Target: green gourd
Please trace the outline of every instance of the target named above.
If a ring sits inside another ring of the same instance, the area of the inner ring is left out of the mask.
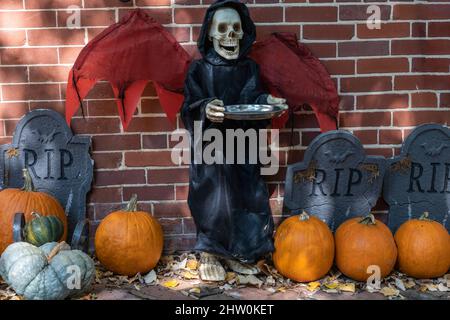
[[[70,297],[76,297],[88,291],[95,277],[95,269],[93,260],[86,254],[79,250],[70,250],[70,246],[63,242],[59,243],[53,242],[47,243],[40,247],[38,247],[26,242],[16,242],[7,247],[0,259],[0,275],[6,283],[20,295],[29,300],[61,300]]]
[[[63,235],[64,231],[64,226],[62,221],[56,216],[51,215],[47,216],[42,216],[38,213],[34,212],[30,215],[32,216],[32,220],[27,223],[24,228],[24,237],[25,241],[32,244],[36,246],[40,246],[46,243],[50,242],[54,242],[60,240]]]

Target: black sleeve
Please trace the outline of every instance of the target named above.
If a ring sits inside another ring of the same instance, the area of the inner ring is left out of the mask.
[[[199,79],[199,61],[193,61],[190,66],[186,77],[184,91],[184,101],[181,110],[181,118],[186,129],[192,134],[194,129],[194,121],[203,121],[202,127],[209,124],[209,121],[206,117],[206,111],[205,113],[206,104],[216,98],[212,97],[206,97],[202,89],[200,80]]]
[[[267,96],[269,95],[263,92],[260,80],[260,76],[259,67],[252,59],[248,59],[249,68],[249,72],[248,79],[240,94],[240,102],[251,104],[251,103],[260,104],[267,104]]]
[[[240,94],[240,100],[242,103],[253,104],[267,104],[267,100],[268,94],[264,92],[261,85],[259,67],[257,63],[250,59],[248,59],[249,67],[249,74],[248,79]],[[266,128],[270,124],[271,120],[258,120],[256,121],[248,121],[249,127],[258,128]]]

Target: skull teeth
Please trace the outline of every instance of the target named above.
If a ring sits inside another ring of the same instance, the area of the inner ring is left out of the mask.
[[[224,46],[234,47],[238,45],[238,41],[234,41],[232,40],[230,41],[220,41],[220,43],[223,47]]]
[[[221,48],[225,51],[230,54],[232,54],[236,52],[238,48],[238,46],[234,45],[222,45],[221,43]]]

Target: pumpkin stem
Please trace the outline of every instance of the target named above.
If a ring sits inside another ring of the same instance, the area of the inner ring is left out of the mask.
[[[368,214],[368,215],[362,218],[359,222],[359,223],[367,225],[375,225],[376,223],[375,218],[373,214]]]
[[[50,251],[50,252],[47,258],[48,263],[50,263],[53,257],[57,255],[62,248],[64,246],[68,244],[64,241],[63,241],[59,243]]]
[[[137,210],[137,194],[133,194],[125,210],[125,211],[132,212],[138,211]]]
[[[35,191],[34,188],[33,182],[30,174],[27,168],[22,169],[24,181],[24,185],[22,188],[23,192],[24,191],[30,192]]]
[[[301,221],[305,221],[309,220],[310,217],[309,216],[306,211],[303,211],[299,216],[299,220]]]
[[[431,221],[431,219],[429,219],[429,212],[425,211],[419,218],[419,220],[424,221]]]

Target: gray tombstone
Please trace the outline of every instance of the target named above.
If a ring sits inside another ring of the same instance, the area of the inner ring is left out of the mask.
[[[68,240],[73,239],[74,234],[79,237],[86,232],[86,195],[90,188],[93,176],[93,161],[89,154],[91,139],[85,136],[74,136],[61,115],[53,110],[39,109],[27,113],[16,126],[12,142],[13,143],[1,146],[0,169],[0,188],[19,188],[23,186],[22,168],[27,167],[29,171],[36,189],[50,194],[57,198],[65,209],[68,220]],[[18,222],[20,229],[20,217]]]
[[[386,158],[379,156],[366,156],[363,148],[359,140],[349,132],[342,130],[337,130],[321,134],[313,140],[307,149],[304,157],[304,161],[288,166],[285,185],[284,212],[289,215],[300,214],[303,210],[310,214],[315,215],[328,224],[333,231],[344,221],[352,217],[367,215],[376,203],[380,193],[386,166]]]
[[[447,127],[436,124],[424,124],[415,129],[404,142],[400,155],[388,160],[388,164],[384,184],[383,197],[389,205],[389,226],[394,233],[400,225],[407,220],[418,217],[426,211],[430,213],[430,218],[443,224],[449,231],[450,227],[449,217],[450,205],[450,131]]]

